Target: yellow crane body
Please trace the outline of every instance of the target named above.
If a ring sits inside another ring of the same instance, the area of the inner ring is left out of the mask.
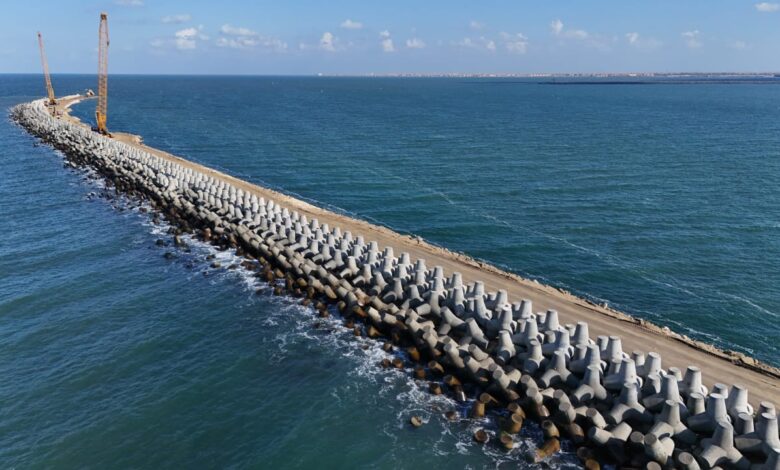
[[[39,31],[37,34],[38,40],[41,59],[47,92],[48,100],[48,104],[52,106],[56,105],[56,101],[54,92],[51,81],[48,64],[45,52],[44,45],[41,33]]]
[[[100,17],[99,36],[98,59],[98,100],[96,110],[96,130],[102,134],[108,134],[106,125],[107,117],[107,67],[109,40],[109,33],[106,13],[101,13]]]

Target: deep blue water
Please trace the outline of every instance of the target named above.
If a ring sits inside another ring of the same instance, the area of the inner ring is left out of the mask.
[[[510,270],[563,288],[700,339],[780,365],[780,129],[780,87],[771,84],[549,85],[505,80],[186,77],[110,77],[109,128],[140,134],[152,146],[478,257]],[[4,467],[372,467],[377,468],[492,467],[501,462],[516,463],[524,450],[540,443],[530,427],[519,449],[508,455],[490,446],[484,452],[469,440],[476,423],[447,423],[439,412],[453,405],[423,393],[403,374],[376,367],[382,356],[376,344],[357,341],[331,321],[315,329],[318,318],[289,299],[253,293],[260,285],[238,272],[209,268],[208,247],[198,245],[168,261],[154,241],[170,237],[130,204],[89,197],[101,187],[78,172],[64,169],[59,156],[4,119],[0,123],[0,219],[4,224],[0,247],[0,463]],[[40,76],[0,76],[0,110],[43,94]],[[55,91],[62,95],[97,87],[93,76],[54,76]],[[413,431],[405,423],[418,412],[431,422]],[[94,102],[84,102],[74,114],[93,121]]]

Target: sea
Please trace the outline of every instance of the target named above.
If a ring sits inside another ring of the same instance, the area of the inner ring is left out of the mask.
[[[140,134],[147,144],[333,210],[410,234],[699,339],[780,366],[780,90],[780,80],[639,80],[635,81],[457,78],[138,76],[109,76],[108,129]],[[187,237],[187,248],[175,247],[165,221],[156,222],[144,204],[113,194],[89,171],[65,167],[62,155],[30,136],[7,117],[11,106],[43,96],[45,83],[39,75],[0,75],[0,440],[0,468],[472,468],[532,468],[525,457],[542,443],[539,429],[529,422],[509,452],[496,445],[496,417],[467,420],[468,406],[434,396],[406,370],[387,370],[378,364],[388,356],[374,340],[354,337],[334,315],[325,319],[236,266],[240,259]],[[53,75],[54,91],[64,96],[97,87],[94,75]],[[562,453],[541,465],[546,468],[577,467],[568,444]],[[74,115],[93,123],[95,100],[75,105]],[[471,438],[477,428],[486,428],[492,439],[483,446]],[[423,427],[409,426],[411,416],[422,416]],[[463,418],[449,421],[444,414],[453,409]]]

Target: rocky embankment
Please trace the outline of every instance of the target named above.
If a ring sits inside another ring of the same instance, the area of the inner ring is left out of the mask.
[[[221,247],[234,249],[247,258],[246,266],[291,295],[302,297],[326,316],[329,304],[336,306],[356,334],[386,339],[385,349],[402,348],[418,379],[430,380],[430,393],[445,393],[469,405],[471,415],[477,418],[494,411],[502,421],[498,444],[510,449],[526,418],[541,422],[546,441],[531,458],[540,460],[560,449],[559,438],[569,438],[578,448],[577,454],[588,469],[609,463],[634,468],[724,468],[780,470],[777,409],[772,403],[762,402],[756,410],[748,403],[748,390],[742,386],[717,384],[708,390],[698,367],[664,368],[659,353],[623,351],[620,336],[590,337],[587,323],[560,324],[557,311],[534,312],[531,299],[510,299],[505,291],[487,292],[482,282],[465,283],[458,272],[447,273],[440,266],[427,267],[425,259],[416,259],[336,226],[332,227],[237,187],[226,181],[99,134],[71,121],[51,116],[41,100],[15,107],[11,116],[25,129],[63,152],[71,163],[94,168],[118,191],[146,200],[182,232],[190,232]],[[474,438],[485,442],[489,435],[479,430]],[[404,367],[401,359],[384,365]]]

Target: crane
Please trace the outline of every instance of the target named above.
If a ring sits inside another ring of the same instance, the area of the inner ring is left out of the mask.
[[[107,13],[100,13],[99,39],[98,58],[99,63],[98,68],[98,100],[96,108],[96,131],[105,135],[109,135],[106,127],[107,111],[107,65],[109,41],[109,36],[107,18]]]
[[[42,35],[39,31],[37,34],[40,52],[41,59],[45,81],[47,92],[48,100],[47,104],[51,106],[56,106],[56,101],[54,91],[52,85],[46,56],[44,46]]]

